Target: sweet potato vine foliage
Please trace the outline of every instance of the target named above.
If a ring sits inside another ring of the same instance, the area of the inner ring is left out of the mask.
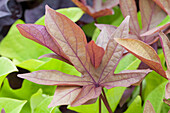
[[[57,85],[54,97],[49,107],[61,105],[67,105],[76,106],[84,104],[88,104],[92,103],[100,96],[103,101],[108,109],[109,111],[109,107],[105,97],[103,87],[108,89],[119,86],[127,87],[143,79],[150,70],[139,70],[123,71],[116,75],[114,72],[118,63],[119,62],[124,50],[119,44],[115,42],[114,38],[123,38],[128,37],[129,25],[129,16],[127,16],[120,26],[115,30],[111,36],[108,36],[107,47],[103,47],[100,40],[96,45],[94,41],[87,43],[85,35],[79,26],[78,26],[73,22],[65,16],[46,6],[45,22],[45,26],[32,24],[22,24],[16,25],[22,35],[42,45],[47,47],[52,50],[56,54],[49,54],[44,56],[56,58],[64,61],[74,66],[83,76],[79,77],[74,75],[70,75],[54,70],[43,70],[25,74],[17,75],[20,77],[29,80],[38,84],[51,85]],[[101,40],[105,40],[103,39],[100,37]]]

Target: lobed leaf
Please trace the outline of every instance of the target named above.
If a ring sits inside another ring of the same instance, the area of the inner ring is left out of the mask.
[[[115,39],[117,43],[119,43],[121,45],[127,50],[142,61],[149,66],[154,70],[161,75],[166,78],[166,75],[161,64],[161,62],[157,54],[154,49],[145,43],[141,41],[133,39],[117,39],[119,38]]]

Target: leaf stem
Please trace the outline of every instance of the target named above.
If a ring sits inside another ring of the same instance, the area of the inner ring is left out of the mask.
[[[102,87],[102,91],[103,95],[101,93],[101,98],[106,107],[109,112],[110,113],[112,113],[112,111],[107,100],[105,93]]]
[[[99,113],[101,113],[101,94],[99,97]]]

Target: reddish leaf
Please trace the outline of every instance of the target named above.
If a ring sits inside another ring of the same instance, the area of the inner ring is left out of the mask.
[[[108,42],[106,50],[104,55],[103,58],[100,68],[98,68],[97,72],[100,73],[99,81],[104,78],[110,73],[115,72],[113,71],[117,68],[116,67],[120,60],[124,50],[119,44],[114,41],[114,38],[119,38],[119,37],[123,38],[128,37],[129,25],[129,18],[131,17],[127,16],[123,22],[121,24],[114,32],[110,38],[109,42]]]
[[[169,8],[170,4],[170,1],[168,0],[152,0],[155,2],[165,11],[166,11],[169,16],[170,14],[170,6]]]
[[[165,72],[162,67],[161,62],[157,54],[154,49],[145,43],[141,41],[133,39],[117,39],[119,38],[115,39],[117,43],[118,42],[121,45],[127,50],[138,58],[143,62],[149,66],[158,73],[164,77],[167,78]]]
[[[164,102],[170,106],[170,100],[164,99],[163,100]],[[169,112],[168,111],[168,113],[169,113]]]
[[[163,50],[166,62],[168,70],[170,72],[170,46],[170,42],[167,36],[162,32],[159,33],[159,34],[161,42],[161,43]],[[169,72],[168,79],[169,78],[170,80],[170,73]]]
[[[143,36],[147,36],[155,34],[155,33],[165,29],[166,28],[170,26],[170,22],[167,23],[167,24],[157,27],[154,28],[149,30],[149,31],[146,32],[140,35],[142,37]]]
[[[76,98],[79,93],[80,93],[81,89],[80,87],[57,87],[52,101],[48,107],[50,107],[48,108],[60,105],[67,105],[72,103],[75,98]]]
[[[127,70],[123,71],[118,74],[111,75],[111,74],[105,78],[101,85],[106,87],[108,89],[115,87],[128,87],[132,84],[134,84],[141,80],[143,78],[150,72],[152,71],[148,69],[149,70]]]
[[[104,3],[102,3],[102,0],[93,0],[93,5],[92,7],[86,4],[86,1],[86,0],[85,1],[85,2],[81,2],[78,0],[72,0],[73,2],[85,12],[91,16],[95,19],[99,17],[108,15],[112,15],[113,13],[112,7],[116,6],[117,4],[118,6],[119,0],[108,0]]]
[[[92,42],[89,42],[86,46],[88,52],[91,60],[91,62],[95,68],[98,68],[102,60],[104,53],[104,49],[103,48],[96,45],[94,41],[90,41]]]
[[[17,27],[20,32],[23,36],[36,42],[44,46],[45,46],[50,49],[54,52],[60,56],[65,58],[68,59],[68,58],[63,52],[61,48],[57,43],[53,41],[53,37],[50,36],[45,27],[46,26],[31,24],[18,24]]]
[[[143,113],[155,113],[155,111],[152,105],[148,99],[145,104],[144,111]]]
[[[170,80],[166,85],[165,94],[165,98],[168,99],[170,98]]]
[[[139,0],[139,4],[142,20],[142,32],[145,32],[155,27],[166,17],[166,13],[164,13],[164,11],[155,3],[151,0]]]
[[[130,15],[131,19],[130,20],[130,31],[136,35],[139,35],[140,31],[139,25],[137,17],[137,10],[135,0],[120,0],[120,7],[122,12],[125,18],[127,15]]]
[[[84,33],[78,25],[77,25],[65,16],[46,6],[46,9],[45,22],[47,30],[54,39],[62,48],[62,49],[66,55],[67,55],[70,60],[70,61],[77,69],[79,71],[84,74],[86,72],[88,72],[88,75],[91,76],[90,71],[91,66],[90,63],[90,58],[85,47],[85,46],[87,43],[86,38]]]
[[[51,9],[47,5],[46,10],[47,8],[45,20],[47,31],[52,37],[51,37],[54,42],[59,45],[55,45],[63,48],[60,48],[63,52],[68,58],[71,63],[78,69],[82,75],[82,77],[75,76],[66,74],[55,70],[44,70],[26,74],[21,74],[17,76],[27,79],[31,81],[39,84],[50,85],[58,85],[58,89],[57,87],[54,98],[52,102],[49,107],[58,105],[69,104],[72,106],[76,106],[84,104],[89,104],[95,102],[96,98],[101,94],[101,88],[105,87],[110,88],[117,86],[129,86],[137,82],[141,81],[146,74],[150,72],[149,70],[131,71],[127,72],[122,72],[119,74],[114,74],[115,69],[121,58],[124,50],[119,44],[114,41],[115,38],[123,38],[128,37],[129,27],[129,16],[127,16],[120,26],[116,29],[114,31],[110,37],[109,34],[108,28],[104,29],[108,34],[108,38],[106,42],[101,46],[105,45],[106,49],[105,54],[103,48],[96,45],[93,41],[87,44],[86,38],[83,32],[75,23],[70,20],[65,16]],[[99,36],[99,41],[104,39],[104,31],[103,34]],[[57,58],[53,53],[52,55],[44,55]]]
[[[73,75],[69,75],[58,71],[56,70],[40,70],[42,71],[37,71],[30,73],[26,74],[22,74],[18,75],[18,77],[27,79],[28,80],[29,80],[38,84],[51,85],[59,85],[59,86],[63,85],[67,85],[72,86],[70,85],[77,86],[81,86],[85,85],[92,84],[92,83],[88,77],[78,77]]]
[[[84,86],[81,91],[77,97],[71,104],[71,106],[77,106],[82,104],[86,102],[91,99],[97,98],[101,93],[101,87],[96,87],[93,85],[87,85],[89,86]]]

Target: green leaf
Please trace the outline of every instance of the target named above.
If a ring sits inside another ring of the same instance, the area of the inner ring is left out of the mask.
[[[18,70],[14,64],[13,65],[12,61],[7,58],[3,57],[0,57],[0,87],[2,83],[7,75],[12,72],[18,71]]]
[[[52,51],[45,47],[33,41],[23,37],[19,32],[17,28],[16,27],[17,24],[23,24],[25,23],[21,20],[17,20],[12,26],[9,31],[6,37],[1,41],[0,46],[0,53],[1,55],[12,59],[13,60],[17,60],[18,62],[22,62],[29,59],[38,59],[39,56],[49,53],[53,52]]]
[[[17,65],[17,66],[32,72],[33,71],[46,62],[34,59],[31,59],[29,60],[24,61]]]
[[[76,70],[74,66],[73,68],[73,66],[66,63],[57,59],[50,59],[50,60],[42,65],[39,66],[36,70],[36,71],[41,70],[57,70],[67,74],[81,76],[81,73]]]
[[[112,112],[114,112],[116,108],[119,103],[122,96],[126,88],[124,87],[116,87],[111,89],[110,89],[106,92],[106,96],[110,106],[112,110]],[[69,106],[68,109],[75,110],[73,111],[84,113],[98,113],[99,111],[98,112],[99,108],[99,100],[97,100],[96,103],[88,105],[83,105],[75,107],[73,107]],[[106,108],[103,103],[102,101],[102,106],[101,110],[102,108],[102,113],[106,113],[108,112]]]
[[[96,25],[95,27],[94,22],[87,24],[83,26],[82,25],[82,29],[86,35],[86,36],[91,37],[92,37],[94,32],[96,28]]]
[[[92,40],[96,41],[100,33],[100,31],[96,26],[96,30],[95,28],[94,32],[92,36]]]
[[[14,89],[11,88],[7,79],[6,80],[5,78],[4,83],[1,89],[0,93],[0,97],[6,97],[18,99],[23,100],[28,100],[28,101],[23,108],[21,112],[22,113],[30,113],[31,111],[30,103],[29,102],[32,95],[37,92],[40,88],[42,89],[44,94],[51,95],[53,95],[56,88],[56,86],[48,86],[36,84],[32,82],[25,80],[24,80],[21,88],[19,89],[14,90]]]
[[[116,68],[115,73],[118,73],[124,70],[133,70],[137,69],[141,61],[136,58],[136,57],[131,54],[129,54],[127,55],[121,59],[117,67]]]
[[[38,105],[37,106],[34,113],[61,113],[61,112],[58,107],[56,107],[48,108],[48,106],[51,102],[53,97],[51,96],[50,96],[46,98]]]
[[[132,102],[128,108],[124,113],[142,113],[142,101],[140,96],[137,96],[133,102]]]
[[[163,21],[157,26],[160,26],[167,24],[166,23],[170,22],[170,16],[168,14],[167,17],[165,17]]]
[[[147,96],[161,84],[166,81],[166,79],[154,71],[152,71],[152,72],[148,74],[145,78],[143,83],[144,87],[143,91],[142,92],[142,96],[145,101],[147,97]]]
[[[45,99],[45,95],[42,95],[42,89],[39,89],[36,93],[31,96],[30,100],[30,104],[32,113],[34,113],[34,112],[36,108],[41,102],[41,101]]]
[[[1,97],[0,100],[0,109],[4,108],[5,112],[8,113],[20,113],[20,112],[22,108],[25,104],[27,101],[25,100],[19,100],[8,98]]]
[[[124,19],[124,18],[119,7],[117,6],[113,8],[114,11],[114,15],[109,15],[97,18],[97,21],[100,25],[100,23],[105,24],[110,24],[118,27],[120,24]]]
[[[66,16],[74,22],[78,21],[82,16],[84,13],[80,8],[74,7],[69,7],[71,8],[66,8],[55,10],[58,12]],[[34,23],[36,24],[43,25],[45,25],[44,20],[45,20],[45,16],[42,17],[38,20]]]
[[[166,85],[168,81],[164,82],[158,86],[157,84],[157,87],[153,90],[152,91],[147,97],[144,101],[146,102],[148,100],[151,102],[156,113],[160,113],[163,102],[163,99],[165,95],[165,85]],[[145,102],[144,105],[145,107]],[[155,76],[154,78],[156,78]],[[154,80],[153,82],[155,82]]]
[[[141,15],[140,10],[137,14],[137,17],[140,29],[142,29],[142,24]]]

